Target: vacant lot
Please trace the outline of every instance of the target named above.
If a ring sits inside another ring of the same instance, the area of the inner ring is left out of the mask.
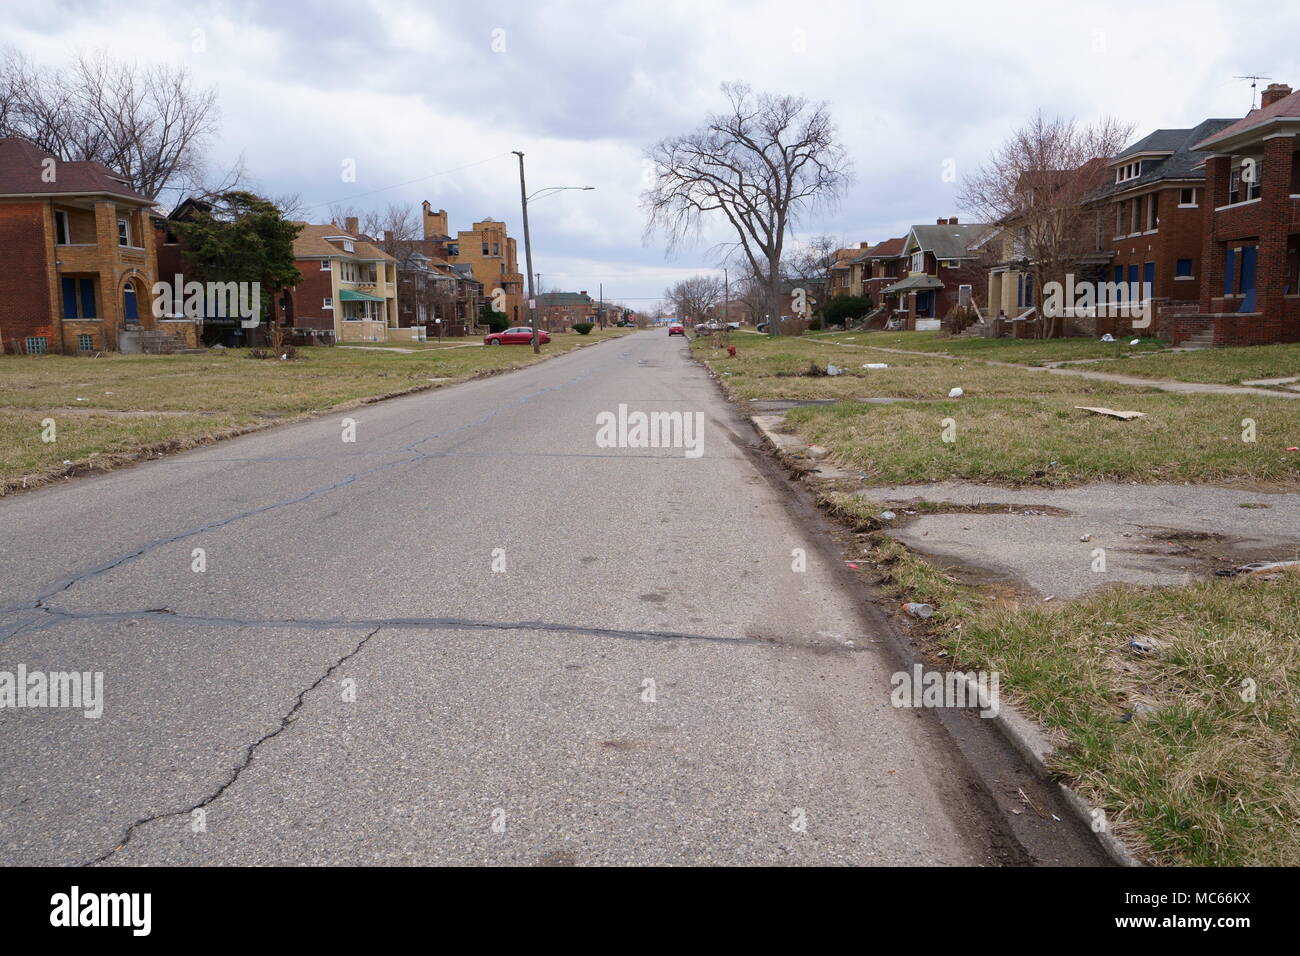
[[[948,336],[938,332],[817,333],[809,338],[827,342],[919,351],[1034,365],[1051,362],[1091,359],[1114,359],[1158,351],[1168,348],[1167,344],[1154,339],[1141,339],[1138,345],[1129,345],[1131,338],[1109,343],[1087,338],[1035,340],[995,339],[978,337]]]
[[[260,425],[362,400],[463,381],[485,371],[515,368],[620,334],[625,330],[610,330],[589,335],[557,335],[536,357],[528,346],[428,349],[406,353],[390,349],[300,348],[300,358],[289,362],[249,359],[247,350],[230,350],[203,355],[141,356],[110,355],[94,359],[68,356],[0,357],[0,493],[63,472],[67,461],[78,467],[98,467],[153,447],[182,447]],[[43,442],[44,422],[54,419],[56,441]]]
[[[788,412],[787,422],[809,441],[831,447],[835,463],[858,470],[872,483],[889,484],[956,479],[1054,485],[1096,480],[1161,481],[1241,481],[1287,485],[1300,479],[1300,454],[1285,450],[1300,444],[1300,402],[1264,396],[1176,394],[934,357],[841,349],[810,338],[769,341],[755,337],[742,340],[735,358],[698,340],[695,353],[715,368],[728,392],[738,399],[839,400],[836,404],[801,407]],[[1146,417],[1124,422],[1079,410],[1076,405],[1142,411]],[[823,368],[828,362],[844,368],[844,375],[807,376],[810,363]],[[888,369],[862,369],[861,364],[880,361],[890,365]],[[903,398],[892,404],[872,404],[864,399]],[[946,397],[955,385],[965,391],[960,399]],[[1253,443],[1247,425],[1254,422]]]

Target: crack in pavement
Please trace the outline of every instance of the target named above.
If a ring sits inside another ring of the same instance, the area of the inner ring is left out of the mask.
[[[772,637],[733,637],[685,632],[598,627],[542,621],[490,621],[452,617],[310,618],[270,618],[185,614],[166,608],[137,609],[120,611],[81,611],[44,605],[40,610],[48,616],[38,629],[42,630],[67,622],[110,622],[128,620],[149,620],[218,627],[289,628],[316,631],[370,628],[443,631],[465,630],[476,631],[537,631],[638,641],[664,642],[675,641],[746,646],[769,646],[778,645],[792,649],[811,649],[821,653],[830,652],[859,653],[869,649],[864,647],[819,643],[796,643]]]
[[[298,712],[303,706],[306,695],[317,688],[345,663],[357,655],[383,627],[376,627],[357,643],[355,647],[332,663],[313,683],[299,692],[293,705],[281,718],[279,726],[246,747],[243,760],[234,768],[229,777],[207,796],[197,803],[183,809],[157,813],[138,819],[129,825],[118,843],[113,848],[81,865],[90,866],[105,862],[130,843],[137,829],[152,822],[191,813],[195,810],[205,808],[221,797],[239,778],[252,763],[259,748],[264,744],[286,731],[295,720]]]

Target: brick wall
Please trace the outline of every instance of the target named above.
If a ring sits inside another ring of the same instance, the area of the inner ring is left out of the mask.
[[[30,336],[42,336],[48,338],[50,352],[59,350],[53,325],[54,304],[51,300],[49,276],[51,265],[44,229],[44,203],[0,203],[0,249],[5,249],[5,263],[0,272],[0,335],[6,352],[22,351],[22,346],[14,343]]]

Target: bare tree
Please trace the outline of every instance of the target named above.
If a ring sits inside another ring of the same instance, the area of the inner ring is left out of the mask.
[[[687,134],[665,138],[646,152],[655,169],[655,184],[641,195],[647,215],[647,233],[663,232],[671,249],[696,238],[705,222],[715,220],[719,214],[732,226],[737,238],[732,253],[753,276],[761,277],[770,315],[779,315],[782,256],[787,234],[805,210],[830,207],[838,201],[852,176],[844,147],[838,142],[828,106],[800,97],[753,92],[746,84],[723,84],[722,90],[729,102],[729,110],[710,116],[704,125]],[[772,322],[769,331],[779,332],[779,322]]]
[[[1092,125],[1082,125],[1072,119],[1048,118],[1039,112],[1024,126],[1014,131],[974,173],[964,179],[957,203],[981,219],[1005,230],[1012,238],[1013,256],[1034,279],[1035,305],[1041,310],[1044,285],[1049,282],[1064,282],[1067,274],[1078,270],[1082,259],[1099,249],[1101,207],[1092,201],[1100,188],[1111,180],[1105,163],[1124,148],[1134,128],[1108,116]],[[1066,324],[1061,316],[1049,316],[1040,325],[1048,336],[1066,334]]]
[[[21,137],[65,161],[97,161],[124,175],[132,188],[153,200],[167,189],[210,197],[237,189],[245,179],[242,157],[227,171],[213,176],[205,161],[206,147],[217,131],[219,115],[215,88],[197,89],[185,67],[160,64],[144,67],[113,60],[105,54],[80,55],[62,71],[38,66],[10,48],[0,55],[0,135]]]
[[[681,281],[665,290],[664,297],[671,304],[679,316],[697,323],[707,318],[711,310],[723,300],[724,292],[724,282],[715,276],[697,275]]]

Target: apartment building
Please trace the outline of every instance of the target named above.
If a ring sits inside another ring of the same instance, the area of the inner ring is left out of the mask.
[[[434,210],[427,200],[422,203],[423,235],[429,247],[422,251],[445,260],[452,265],[468,265],[475,280],[481,284],[485,301],[498,303],[510,325],[521,325],[527,321],[523,274],[519,271],[515,239],[508,237],[505,223],[489,218],[475,222],[470,230],[458,231],[455,237],[450,236],[447,210]]]
[[[150,210],[153,201],[131,189],[123,177],[97,162],[64,162],[19,138],[0,138],[0,246],[5,252],[5,268],[0,271],[0,351],[23,354],[89,354],[103,350],[139,351],[142,334],[160,328],[151,311],[151,290],[156,278]]]

